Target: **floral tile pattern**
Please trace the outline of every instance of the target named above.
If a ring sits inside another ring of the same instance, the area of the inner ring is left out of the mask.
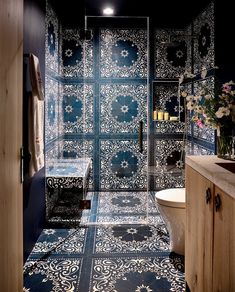
[[[101,85],[100,92],[100,133],[127,133],[138,133],[138,122],[142,119],[145,127],[144,131],[147,132],[147,112],[146,108],[147,92],[147,85],[117,84],[107,84]]]
[[[148,77],[160,80],[168,79],[177,81],[179,76],[186,70],[191,72],[192,58],[194,58],[195,70],[205,63],[213,67],[214,39],[213,4],[195,20],[193,24],[181,30],[163,29],[153,31],[154,41],[150,46],[154,45],[154,72],[148,72],[148,32],[144,23],[140,21],[138,28],[129,27],[129,21],[107,28],[102,27],[97,22],[91,30],[91,38],[84,41],[84,31],[80,28],[67,28],[63,26],[48,0],[46,6],[46,27],[45,32],[46,62],[46,100],[45,104],[46,112],[46,148],[50,151],[45,155],[54,159],[57,154],[66,157],[80,157],[82,147],[92,160],[92,174],[90,180],[90,189],[95,190],[144,190],[147,185],[147,176],[143,170],[147,162],[147,141],[144,142],[144,153],[139,153],[137,137],[139,121],[143,120],[144,130],[144,137],[147,132],[147,116],[152,110],[152,100],[148,98]],[[183,122],[162,122],[154,124],[150,132],[150,143],[149,152],[154,154],[156,149],[155,140],[162,141],[158,134],[163,135],[167,139],[172,139],[172,136],[177,135],[176,140],[185,130]],[[176,91],[165,86],[159,88],[158,94],[162,96],[161,105],[172,104],[174,113],[182,112],[181,104],[176,105],[174,96]],[[163,183],[162,188],[170,185],[175,187],[180,185],[180,179],[168,174],[159,178],[158,186]],[[57,139],[70,140],[72,135],[73,142],[66,142],[65,149],[61,152],[59,147],[53,150],[51,144]],[[212,138],[209,132],[205,133],[200,130],[195,129],[196,138],[205,141]],[[191,55],[192,40],[194,40],[194,56]],[[194,35],[200,35],[199,39],[194,39]]]
[[[147,150],[147,146],[144,140],[144,149],[143,153],[139,153],[139,146],[136,140],[114,140],[100,140],[100,159],[101,163],[100,168],[100,189],[130,189],[137,190],[146,189],[147,185],[147,175],[144,170],[146,166]]]
[[[178,79],[180,75],[184,72],[186,68],[191,68],[190,63],[191,52],[190,51],[191,45],[190,38],[186,37],[187,30],[174,30],[158,29],[155,33],[155,57],[156,55],[155,64],[155,78],[169,78],[173,79],[176,78]]]
[[[28,260],[24,267],[24,280],[25,286],[23,291],[31,291],[29,292],[38,291],[71,291],[75,291],[77,284],[79,281],[82,264],[82,260],[77,258],[66,259],[64,257],[60,258],[43,260]]]
[[[134,30],[130,29],[111,29],[102,29],[100,32],[100,43],[101,47],[100,52],[100,76],[104,78],[147,78],[147,37],[146,30],[139,29]]]
[[[59,55],[59,22],[57,16],[52,8],[49,3],[49,1],[46,1],[46,18],[45,44],[45,48],[46,52],[45,53],[46,57],[45,59],[46,63],[46,67],[55,73],[59,74],[59,65],[58,61]]]
[[[163,222],[161,218],[159,218],[160,223],[156,226],[152,225],[121,225],[97,227],[96,231],[95,240],[95,253],[126,253],[131,252],[135,253],[142,252],[169,251],[169,238],[168,233]]]
[[[64,29],[62,32],[62,53],[60,54],[61,72],[62,76],[69,78],[89,78],[93,77],[93,72],[94,62],[93,57],[94,53],[93,52],[94,48],[92,39],[85,42],[81,37],[81,30],[77,29]]]
[[[212,127],[208,126],[202,128],[194,124],[194,137],[197,138],[202,139],[212,144],[212,147],[215,141],[215,131]],[[213,95],[214,94],[215,80],[215,76],[214,78],[213,76],[206,79],[194,82],[194,94],[197,95],[201,91],[203,87],[206,87],[209,93]]]
[[[98,200],[98,212],[104,214],[110,213],[113,214],[119,214],[124,215],[132,213],[136,214],[145,213],[146,211],[147,205],[149,209],[149,212],[155,212],[156,210],[154,203],[150,202],[149,201],[148,193],[146,192],[123,192],[117,191],[119,192],[100,192],[100,194]]]
[[[45,106],[45,142],[46,144],[55,139],[58,138],[61,133],[61,129],[59,121],[60,103],[60,90],[61,90],[59,82],[53,79],[48,76],[46,76],[46,85],[45,90],[47,103],[46,101]]]
[[[36,243],[32,251],[32,255],[40,254],[49,252],[50,250],[54,250],[54,253],[58,254],[65,253],[69,254],[72,253],[83,253],[84,251],[84,245],[86,237],[86,229],[82,228],[81,228],[77,230],[75,229],[45,229],[43,230],[40,236],[40,240]]]
[[[185,155],[184,150],[185,145],[183,140],[164,139],[166,140],[156,140],[156,151],[155,155],[156,161],[156,166],[154,171],[155,173],[155,183],[156,189],[163,189],[175,187],[184,187],[184,175],[183,171],[184,167],[184,159]]]
[[[92,267],[93,272],[90,284],[90,289],[97,291],[126,291],[124,292],[133,291],[178,291],[180,292],[185,290],[185,285],[183,273],[183,267],[180,258],[176,257],[169,258],[169,257],[146,258],[142,257],[134,258],[122,258],[98,258],[93,260]]]
[[[88,193],[87,198],[92,200],[91,209],[83,211],[84,215],[82,226],[77,225],[74,229],[44,229],[24,266],[24,292],[75,291],[141,291],[185,291],[184,268],[184,257],[169,251],[169,234],[165,224],[158,210],[152,200],[152,194],[149,194],[150,211],[147,224],[139,224],[138,217],[142,216],[137,214],[132,224],[116,224],[114,220],[112,224],[102,225],[103,221],[99,221],[100,210],[104,212],[106,205],[106,200],[96,203],[100,196],[105,197],[105,193]],[[128,213],[119,212],[118,216],[120,223],[128,219]],[[108,192],[107,197],[116,199],[119,192]],[[127,210],[126,204],[131,203],[126,201],[119,205],[119,209]],[[93,216],[94,223],[101,223],[101,225],[88,225]],[[144,210],[145,202],[140,200],[142,206],[138,210]],[[129,192],[129,196],[136,197],[136,193]]]
[[[212,1],[208,6],[195,20],[193,24],[194,26],[194,33],[197,37],[197,39],[194,43],[194,74],[197,74],[201,72],[203,68],[209,69],[214,68],[215,64],[214,37],[215,36],[214,29],[214,4]]]
[[[81,84],[64,84],[63,89],[63,94],[62,109],[63,119],[59,122],[63,124],[63,134],[89,133],[93,133],[94,119],[93,111],[94,95],[94,90],[92,85],[85,84],[79,85]]]

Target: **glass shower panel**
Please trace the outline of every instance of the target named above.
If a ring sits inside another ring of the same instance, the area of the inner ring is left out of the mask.
[[[149,205],[148,172],[149,109],[149,73],[148,48],[149,36],[148,17],[101,17],[85,16],[85,30],[81,30],[83,41],[83,131],[82,137],[83,149],[83,160],[89,164],[88,171],[89,175],[84,182],[88,185],[88,189],[84,187],[82,204],[85,204],[82,213],[81,224],[138,224],[147,222]]]

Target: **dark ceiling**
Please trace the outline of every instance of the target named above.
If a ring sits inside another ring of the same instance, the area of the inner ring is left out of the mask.
[[[193,1],[189,0],[149,0],[80,0],[67,0],[65,1],[51,0],[51,2],[57,12],[58,15],[63,24],[69,26],[79,25],[84,22],[84,15],[95,16],[102,16],[102,9],[106,4],[110,4],[115,10],[115,16],[150,16],[156,27],[164,27],[179,28],[184,27],[192,21],[211,1],[212,0],[197,0]]]

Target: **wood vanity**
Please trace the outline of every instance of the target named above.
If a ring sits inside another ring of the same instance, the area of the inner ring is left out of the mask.
[[[235,174],[221,166],[228,168],[227,163],[233,163],[235,162],[220,159],[215,156],[186,156],[186,206],[185,261],[185,273],[186,281],[191,292],[195,291],[202,292],[213,291],[230,292],[235,291]]]

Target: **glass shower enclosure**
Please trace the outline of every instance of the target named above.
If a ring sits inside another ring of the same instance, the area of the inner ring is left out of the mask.
[[[82,135],[84,159],[91,159],[88,192],[85,191],[83,199],[92,209],[84,210],[80,223],[85,224],[138,224],[147,222],[149,206],[148,156],[149,130],[149,26],[147,17],[107,17],[85,16],[85,30],[80,33],[83,37],[83,54],[84,64],[83,71],[84,75],[83,82],[83,131]]]
[[[47,221],[52,226],[69,226],[76,227],[84,225],[103,224],[138,224],[147,222],[151,207],[149,193],[149,180],[148,176],[150,107],[149,94],[149,21],[147,17],[101,17],[85,16],[84,27],[70,28],[63,27],[51,7],[47,6],[46,28],[46,118],[45,122],[46,130],[45,136],[46,144],[46,195]]]

